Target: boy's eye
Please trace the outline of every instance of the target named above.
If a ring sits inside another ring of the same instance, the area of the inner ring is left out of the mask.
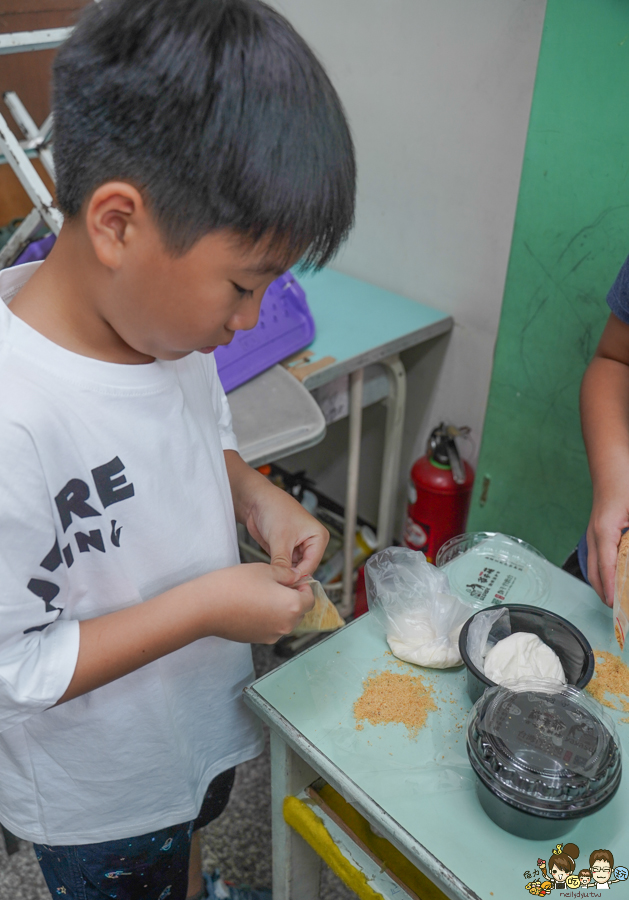
[[[246,289],[239,285],[233,282],[232,283],[237,292],[241,297],[243,296],[252,294],[252,290]]]

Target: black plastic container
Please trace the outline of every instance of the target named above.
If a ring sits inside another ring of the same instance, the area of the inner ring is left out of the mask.
[[[577,628],[564,618],[547,610],[532,606],[507,604],[502,606],[492,606],[491,610],[508,609],[511,625],[511,633],[520,632],[527,632],[535,634],[557,654],[564,670],[568,683],[582,689],[590,682],[594,671],[594,657],[592,649],[586,638]],[[488,687],[494,687],[495,683],[488,678],[472,662],[467,651],[467,643],[470,624],[478,616],[484,614],[487,610],[480,610],[467,620],[460,632],[459,641],[460,654],[467,669],[467,688],[470,699],[475,703]]]
[[[553,840],[566,833],[582,818],[599,810],[609,802],[617,791],[622,775],[620,746],[611,720],[597,703],[572,686],[549,691],[548,687],[540,683],[513,691],[502,686],[487,690],[475,704],[468,718],[466,739],[468,758],[477,778],[478,797],[484,810],[495,823],[507,831],[526,839]]]

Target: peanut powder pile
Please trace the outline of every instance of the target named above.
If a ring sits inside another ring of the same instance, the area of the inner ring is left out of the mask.
[[[594,651],[595,659],[595,674],[585,689],[602,704],[607,707],[629,713],[629,668],[616,656],[606,651]],[[607,698],[608,694],[614,697],[619,706]],[[625,717],[620,721],[629,722],[629,717]]]
[[[438,710],[433,698],[433,688],[426,684],[420,675],[400,674],[385,670],[380,672],[373,671],[363,683],[363,694],[354,704],[353,709],[357,730],[362,730],[365,719],[373,725],[393,723],[405,724],[411,737],[415,737],[426,721],[428,712]]]

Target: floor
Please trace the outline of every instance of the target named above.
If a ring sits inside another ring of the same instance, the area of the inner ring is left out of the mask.
[[[239,767],[235,785],[228,807],[220,818],[203,830],[202,839],[204,867],[209,870],[218,867],[226,879],[248,884],[253,887],[270,887],[271,880],[270,758],[267,734],[267,745],[264,754],[257,759]],[[0,850],[0,900],[51,900],[30,845],[20,841],[20,851],[7,858],[3,846]],[[324,865],[320,900],[351,900],[356,896]],[[259,645],[254,647],[254,659],[258,676],[269,671],[281,662],[270,647]]]

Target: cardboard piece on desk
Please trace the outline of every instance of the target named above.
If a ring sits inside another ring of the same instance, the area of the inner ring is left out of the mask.
[[[300,350],[280,362],[286,368],[291,368],[293,365],[300,364],[307,362],[314,356],[314,352],[309,350]]]
[[[306,578],[299,584],[310,584],[315,598],[315,605],[304,617],[291,634],[298,635],[309,633],[333,631],[345,625],[345,622],[338,612],[337,608],[328,598],[320,583],[312,578]]]
[[[296,363],[286,366],[289,372],[295,376],[302,383],[307,377],[337,361],[333,356],[326,356],[312,363],[302,363],[304,364]],[[286,365],[286,360],[283,364]]]

